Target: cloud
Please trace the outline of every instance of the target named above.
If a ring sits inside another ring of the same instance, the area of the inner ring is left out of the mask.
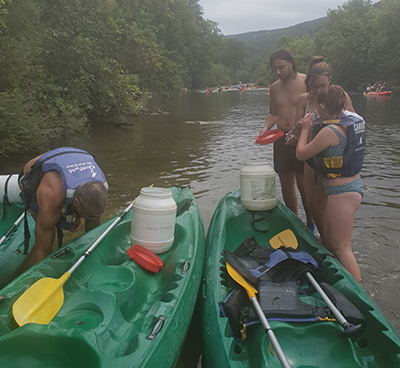
[[[225,35],[241,33],[260,30],[268,30],[287,27],[326,16],[328,9],[336,9],[344,2],[340,0],[257,0],[200,0],[199,4],[203,7],[204,13],[204,18],[209,19],[218,23],[221,30]]]

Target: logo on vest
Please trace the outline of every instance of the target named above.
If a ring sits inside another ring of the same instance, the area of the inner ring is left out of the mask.
[[[356,134],[360,134],[365,132],[365,122],[362,121],[362,122],[355,123],[353,126],[354,126],[354,130]]]
[[[66,166],[67,171],[71,174],[73,174],[77,172],[82,172],[88,170],[90,170],[92,178],[95,178],[93,177],[97,176],[97,172],[95,172],[96,166],[92,163],[94,162],[82,162],[84,163],[80,163],[69,165]]]

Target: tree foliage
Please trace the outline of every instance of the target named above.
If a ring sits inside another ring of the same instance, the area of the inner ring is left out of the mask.
[[[229,81],[229,72],[221,63],[224,47],[223,37],[216,23],[203,18],[203,12],[198,0],[0,0],[0,131],[0,154],[27,149],[46,144],[49,138],[60,138],[70,135],[83,134],[87,131],[89,118],[120,113],[137,113],[140,108],[137,98],[144,90],[165,92],[186,86],[191,88],[203,86],[209,79]]]
[[[400,0],[382,0],[375,4],[368,0],[350,0],[337,8],[328,11],[326,19],[317,20],[311,23],[306,23],[296,26],[274,31],[262,31],[239,35],[238,39],[243,40],[249,57],[244,66],[238,73],[250,73],[252,80],[259,84],[270,84],[274,79],[269,67],[269,58],[272,52],[281,47],[287,48],[293,55],[300,72],[306,72],[308,61],[315,55],[322,55],[331,66],[333,75],[333,81],[350,90],[364,89],[367,83],[386,82],[386,86],[400,85],[400,27],[398,19],[400,19]]]

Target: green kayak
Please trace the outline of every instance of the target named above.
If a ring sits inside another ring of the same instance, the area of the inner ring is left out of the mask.
[[[24,253],[24,221],[23,217],[25,205],[21,204],[14,204],[5,206],[0,204],[0,256],[0,288],[5,285],[10,274],[21,264],[25,257]],[[30,231],[29,251],[31,249],[34,243],[35,235],[35,223],[32,217],[28,214],[27,218]]]
[[[174,367],[179,356],[193,313],[203,268],[205,239],[203,226],[195,199],[189,188],[174,188],[170,189],[177,206],[174,244],[169,251],[159,255],[165,266],[157,273],[151,272],[140,266],[130,258],[127,252],[130,247],[131,210],[124,216],[120,214],[63,247],[34,266],[5,287],[0,292],[0,367],[56,368],[91,367],[117,368],[128,367]],[[59,279],[88,249],[108,228],[112,229],[63,285],[64,300],[60,310],[48,324],[26,323],[19,328],[13,317],[12,308],[18,298],[36,282],[45,278]]]
[[[328,284],[350,301],[364,317],[363,327],[346,337],[338,337],[344,330],[344,325],[335,320],[308,322],[285,322],[267,315],[271,327],[290,367],[362,368],[391,368],[400,367],[400,339],[398,334],[375,304],[359,285],[332,255],[328,252],[299,219],[279,201],[276,207],[270,211],[252,212],[245,209],[241,202],[239,190],[226,195],[220,202],[213,216],[206,240],[206,257],[202,290],[203,296],[201,305],[202,315],[202,338],[206,368],[235,367],[239,368],[264,367],[282,367],[273,342],[260,323],[247,325],[245,339],[235,333],[236,339],[232,334],[234,322],[247,321],[243,316],[243,310],[236,308],[229,319],[223,315],[230,316],[226,313],[226,305],[233,300],[237,289],[244,294],[246,303],[249,303],[249,298],[240,286],[231,279],[230,275],[234,276],[230,268],[227,274],[226,257],[236,260],[231,254],[246,240],[252,237],[262,251],[269,252],[270,240],[275,238],[285,230],[290,229],[298,243],[298,249],[317,259],[323,268],[323,273],[313,275],[319,286],[323,283]],[[328,309],[316,289],[310,288],[309,279],[305,275],[296,282],[298,286],[294,298],[323,310]],[[273,290],[268,290],[258,282],[259,290],[258,301],[267,295],[273,302],[284,296],[285,290],[272,299]],[[266,283],[267,287],[272,287],[273,283]],[[305,295],[300,294],[297,290],[303,290]],[[241,286],[245,285],[236,279]],[[350,326],[347,332],[353,331]]]

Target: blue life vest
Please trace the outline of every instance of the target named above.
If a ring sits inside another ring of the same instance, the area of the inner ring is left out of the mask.
[[[314,157],[315,169],[318,176],[325,178],[348,177],[354,176],[360,172],[363,164],[366,144],[365,127],[365,122],[362,117],[355,113],[343,110],[345,116],[339,119],[327,120],[318,120],[314,123],[313,130],[313,138],[317,135],[320,130],[330,124],[335,124],[347,126],[347,144],[342,156],[334,157],[324,157],[322,152],[318,154]]]
[[[25,203],[29,202],[36,203],[36,190],[44,173],[54,170],[60,173],[64,187],[65,201],[65,214],[61,219],[57,226],[65,230],[70,230],[73,225],[73,220],[74,208],[73,203],[75,191],[81,184],[91,181],[96,181],[100,182],[108,188],[108,185],[104,174],[95,161],[92,155],[85,151],[80,149],[69,147],[62,147],[50,151],[41,156],[32,166],[31,171],[40,171],[40,177],[32,186],[35,192],[30,201],[26,197],[30,198],[23,192],[26,184],[25,181],[29,181],[28,172],[22,182],[23,190],[21,193],[21,197]],[[32,206],[31,210],[38,211],[37,206]]]

